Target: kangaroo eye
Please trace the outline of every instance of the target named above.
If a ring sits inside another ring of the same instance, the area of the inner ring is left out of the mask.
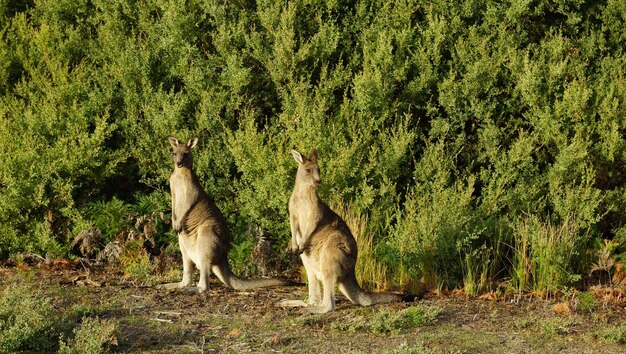
[[[307,173],[310,173],[311,171],[310,167],[309,169],[308,167],[306,170]]]

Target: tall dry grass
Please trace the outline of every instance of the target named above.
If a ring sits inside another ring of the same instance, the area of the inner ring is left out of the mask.
[[[376,246],[374,240],[374,233],[368,228],[368,216],[356,211],[348,204],[340,202],[330,206],[346,223],[350,229],[357,243],[358,251],[358,255],[355,273],[358,281],[366,289],[379,291],[389,289],[388,276],[388,270],[381,262],[376,259],[375,252]]]
[[[554,224],[549,221],[543,221],[535,216],[528,216],[523,218],[517,223],[513,233],[513,265],[511,273],[514,289],[519,292],[528,291],[545,296],[549,296],[570,285],[579,279],[580,275],[573,273],[572,263],[586,240],[587,234],[581,232],[580,228],[574,217],[568,217],[559,224]]]

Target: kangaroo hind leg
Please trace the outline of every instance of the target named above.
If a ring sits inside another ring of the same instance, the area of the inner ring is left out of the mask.
[[[183,271],[183,276],[182,281],[178,282],[170,283],[160,284],[155,287],[158,289],[173,290],[187,288],[191,286],[192,284],[193,266],[193,262],[186,252],[186,250],[182,244],[180,244],[181,251],[182,255]]]
[[[337,282],[337,277],[332,274],[323,274],[322,285],[323,283],[323,299],[321,304],[319,305],[306,308],[306,311],[310,313],[326,313],[331,311],[335,309],[335,290]]]
[[[299,300],[283,300],[278,303],[278,306],[285,307],[298,307],[317,306],[321,304],[322,298],[322,294],[320,286],[320,280],[316,276],[315,270],[308,259],[303,257],[302,260],[306,271],[307,277],[308,293],[308,297],[307,301]]]

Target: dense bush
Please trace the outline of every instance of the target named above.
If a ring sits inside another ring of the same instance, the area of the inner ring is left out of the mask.
[[[110,352],[106,349],[112,344],[117,345],[117,341],[116,334],[118,325],[116,321],[107,319],[93,318],[84,317],[80,325],[73,330],[74,339],[66,341],[62,336],[59,340],[59,353],[64,354],[69,354],[88,353],[92,354],[105,353]]]
[[[74,326],[75,319],[71,316],[60,316],[54,305],[37,290],[22,285],[10,284],[0,293],[0,353],[31,352],[55,352],[58,348],[60,353],[98,353],[105,352],[108,344],[116,344],[116,337],[117,323],[112,320],[89,317],[83,317],[80,325]],[[73,340],[65,340],[73,329]]]
[[[68,254],[70,242],[83,227],[116,228],[101,231],[109,241],[125,226],[101,221],[93,210],[129,210],[147,195],[168,196],[167,177],[171,171],[166,137],[172,133],[183,139],[199,135],[201,143],[194,157],[197,174],[228,219],[239,241],[250,223],[258,224],[281,250],[289,238],[286,207],[296,168],[288,152],[294,145],[304,151],[319,149],[323,182],[320,193],[327,202],[350,204],[356,215],[367,215],[378,249],[375,253],[395,274],[396,283],[421,281],[430,286],[454,287],[464,280],[488,282],[505,277],[538,285],[540,281],[520,277],[518,263],[541,252],[533,242],[521,246],[521,231],[566,237],[580,250],[554,250],[552,254],[568,254],[558,268],[557,288],[576,280],[589,268],[593,240],[614,237],[623,243],[625,213],[626,53],[626,8],[618,1],[407,1],[263,1],[211,2],[195,0],[0,0],[0,150],[0,258],[26,249],[55,256]],[[161,226],[157,242],[172,239]],[[152,211],[167,212],[167,205],[158,202]],[[552,283],[530,288],[539,291],[552,290]]]
[[[0,296],[0,353],[9,353],[19,351],[49,351],[54,347],[53,340],[58,334],[58,330],[55,326],[54,309],[52,304],[46,299],[41,298],[38,294],[34,294],[26,288],[12,285],[3,290]]]

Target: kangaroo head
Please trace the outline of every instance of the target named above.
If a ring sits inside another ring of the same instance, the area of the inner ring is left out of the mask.
[[[295,150],[291,150],[291,153],[295,160],[298,164],[298,168],[296,178],[296,182],[302,185],[311,186],[317,188],[321,183],[320,172],[319,167],[317,163],[317,153],[316,149],[312,149],[310,153],[310,157],[308,158],[302,154]]]
[[[192,168],[192,158],[191,149],[196,146],[199,138],[193,138],[188,141],[187,144],[183,144],[179,143],[178,139],[172,136],[168,137],[168,139],[172,148],[172,156],[175,167],[180,168],[185,167]]]

